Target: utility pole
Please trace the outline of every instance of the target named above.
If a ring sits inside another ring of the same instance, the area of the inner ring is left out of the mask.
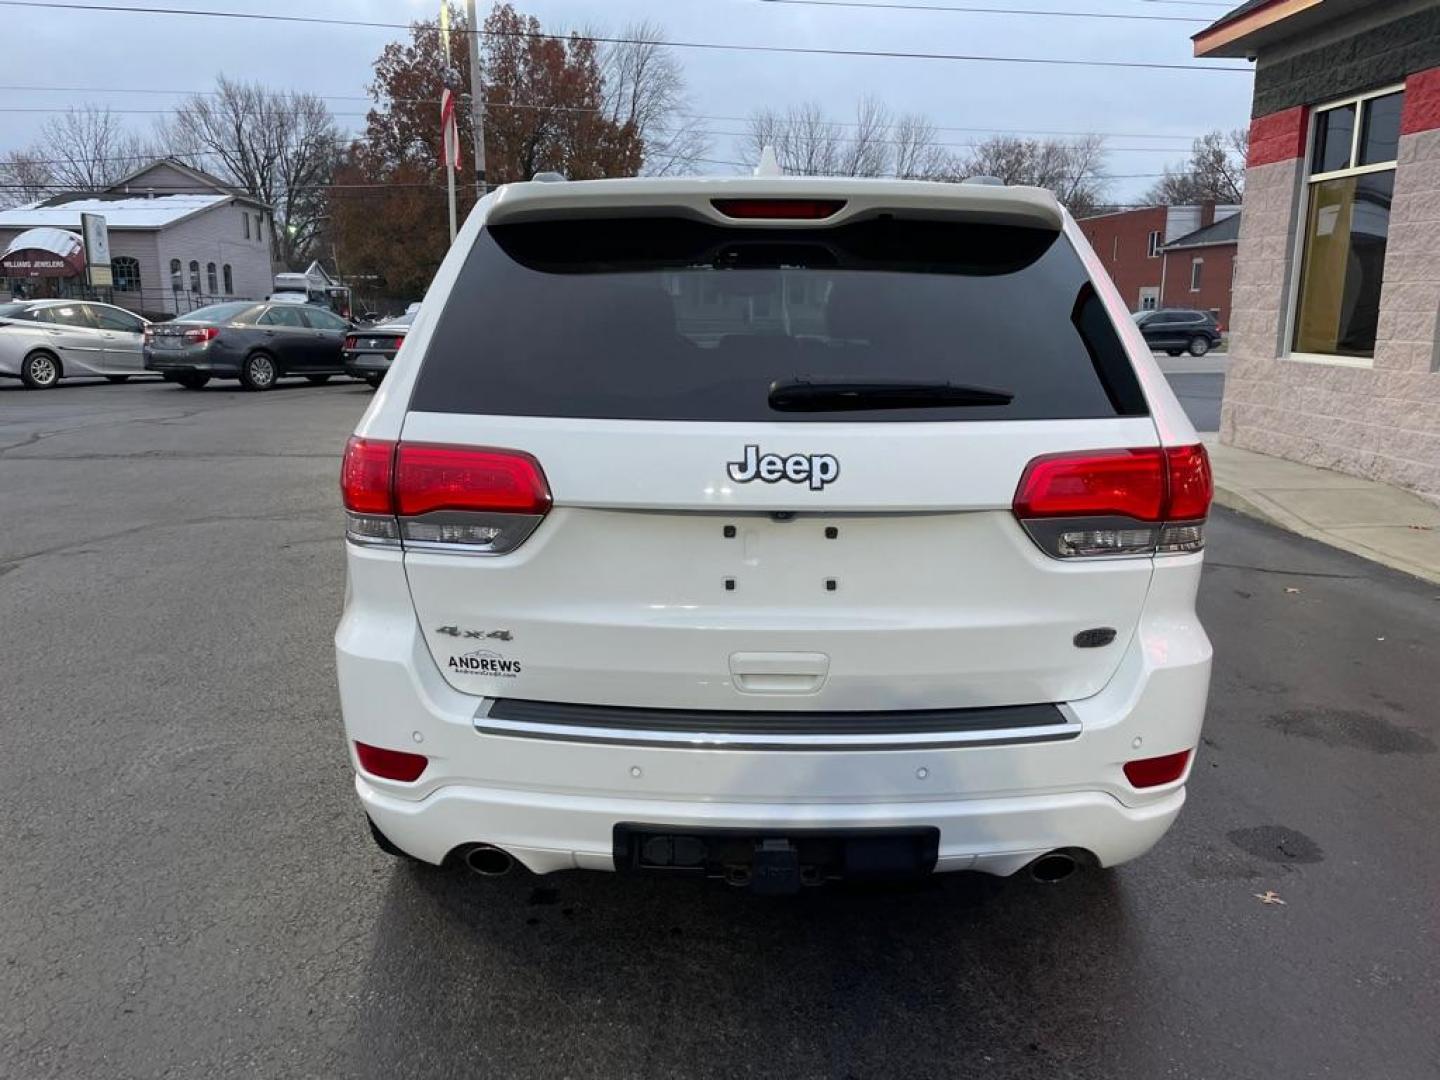
[[[482,85],[479,34],[480,25],[477,19],[476,0],[466,0],[467,33],[470,71],[471,109],[474,145],[475,173],[478,198],[486,195],[486,162],[484,133],[485,105]]]

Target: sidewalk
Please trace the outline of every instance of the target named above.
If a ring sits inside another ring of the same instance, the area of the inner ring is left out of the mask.
[[[1204,435],[1214,474],[1216,503],[1440,585],[1440,507],[1388,485],[1219,444],[1217,435]]]

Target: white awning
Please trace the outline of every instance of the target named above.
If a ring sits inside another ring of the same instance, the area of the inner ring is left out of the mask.
[[[21,250],[39,250],[49,252],[65,259],[70,259],[79,253],[83,246],[81,236],[67,230],[50,227],[42,227],[27,230],[17,234],[0,256],[0,260]]]

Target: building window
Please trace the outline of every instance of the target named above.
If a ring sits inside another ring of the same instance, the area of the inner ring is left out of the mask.
[[[197,293],[201,292],[201,286],[200,269],[198,261],[192,259],[189,264],[189,271],[190,291]]]
[[[218,294],[217,266],[212,262],[207,264],[207,280],[208,290],[211,295]]]
[[[1397,158],[1403,91],[1392,89],[1341,102],[1316,112],[1312,140],[1293,340],[1295,353],[1373,359]]]
[[[170,271],[171,285],[173,290],[179,292],[183,287],[183,283],[181,263],[177,258],[170,260]]]
[[[257,213],[254,215],[255,225],[255,237],[257,241],[263,242],[262,221],[263,220],[261,215]]]
[[[227,295],[233,295],[233,285],[232,268],[230,264],[224,264],[223,269],[223,275],[224,293]]]
[[[1204,260],[1199,257],[1192,259],[1190,289],[1191,292],[1199,292],[1201,287]]]
[[[244,239],[250,239],[250,218],[248,213],[242,213],[242,226]]]
[[[1161,236],[1161,232],[1157,231],[1151,231],[1148,236],[1147,247],[1147,258],[1158,258],[1160,254]]]
[[[137,259],[127,256],[119,256],[112,259],[112,267],[113,285],[116,290],[123,291],[139,291],[141,287],[140,267]]]

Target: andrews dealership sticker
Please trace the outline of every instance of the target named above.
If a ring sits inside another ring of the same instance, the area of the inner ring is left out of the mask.
[[[479,649],[457,656],[450,656],[447,667],[451,672],[459,674],[472,674],[491,677],[513,678],[521,672],[521,663],[517,660],[507,658],[496,652],[486,649]]]

